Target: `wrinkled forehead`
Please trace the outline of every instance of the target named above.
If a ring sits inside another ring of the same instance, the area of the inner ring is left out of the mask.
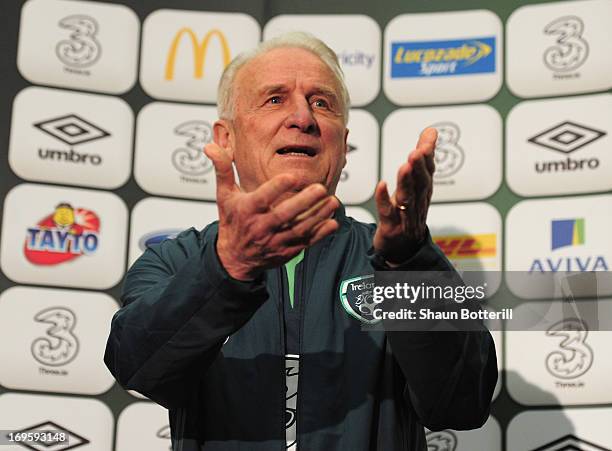
[[[255,57],[240,68],[235,78],[234,88],[240,90],[244,93],[250,91],[256,91],[267,85],[293,84],[298,78],[304,80],[323,88],[338,92],[339,96],[340,85],[333,71],[318,55],[311,51],[300,47],[282,47],[272,49]]]

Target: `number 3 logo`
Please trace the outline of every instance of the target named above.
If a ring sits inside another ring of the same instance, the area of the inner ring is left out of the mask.
[[[549,23],[544,29],[544,34],[557,36],[557,45],[549,47],[544,54],[544,62],[548,68],[554,71],[563,72],[574,70],[584,63],[589,53],[589,48],[588,44],[582,37],[584,29],[584,25],[581,19],[575,16],[566,16],[557,19]]]

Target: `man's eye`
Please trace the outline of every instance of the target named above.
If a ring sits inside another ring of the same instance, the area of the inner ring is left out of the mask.
[[[282,100],[280,96],[274,96],[268,99],[269,104],[270,103],[273,104],[280,104]]]
[[[313,105],[318,108],[328,108],[329,106],[328,102],[326,100],[322,99],[316,99],[315,101],[314,99]]]

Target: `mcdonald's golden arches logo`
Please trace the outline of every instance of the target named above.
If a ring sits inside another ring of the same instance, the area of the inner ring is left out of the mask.
[[[197,34],[190,27],[182,27],[175,35],[169,49],[166,62],[164,78],[169,81],[174,79],[174,70],[176,58],[176,54],[184,36],[188,37],[192,47],[194,68],[193,69],[193,77],[197,79],[203,79],[208,47],[212,38],[216,37],[221,47],[224,69],[230,63],[231,57],[228,43],[224,33],[217,29],[213,29],[207,32],[202,40],[198,42]]]

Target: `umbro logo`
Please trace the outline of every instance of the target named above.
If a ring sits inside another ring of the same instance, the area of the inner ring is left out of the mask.
[[[547,444],[532,450],[533,451],[612,451],[607,448],[600,446],[596,444],[577,437],[571,434],[569,434]]]
[[[28,427],[13,433],[27,434],[29,432],[47,432],[49,437],[53,438],[57,433],[65,435],[63,440],[41,441],[43,440],[36,441],[20,442],[19,444],[25,448],[36,451],[64,451],[74,449],[90,443],[90,441],[76,433],[65,428],[51,421],[47,421]]]
[[[38,158],[45,160],[64,161],[76,163],[90,163],[96,166],[102,164],[102,157],[96,154],[80,153],[75,151],[72,146],[90,142],[110,136],[110,133],[75,114],[71,114],[54,118],[33,124],[37,128],[43,132],[72,147],[68,150],[43,148],[38,148]]]
[[[528,141],[534,144],[567,154],[575,151],[597,140],[606,135],[606,132],[569,121],[565,121],[528,139]]]
[[[70,114],[36,123],[33,125],[45,133],[71,146],[76,145],[110,136],[110,133],[80,117],[75,114]]]
[[[569,121],[565,121],[526,140],[533,144],[565,154],[569,154],[578,150],[598,140],[607,134],[606,132]],[[571,158],[568,156],[563,160],[556,159],[536,162],[534,168],[537,173],[550,173],[572,171],[580,171],[588,169],[592,170],[597,169],[600,165],[600,160],[595,157],[586,155],[585,157],[578,159]]]

